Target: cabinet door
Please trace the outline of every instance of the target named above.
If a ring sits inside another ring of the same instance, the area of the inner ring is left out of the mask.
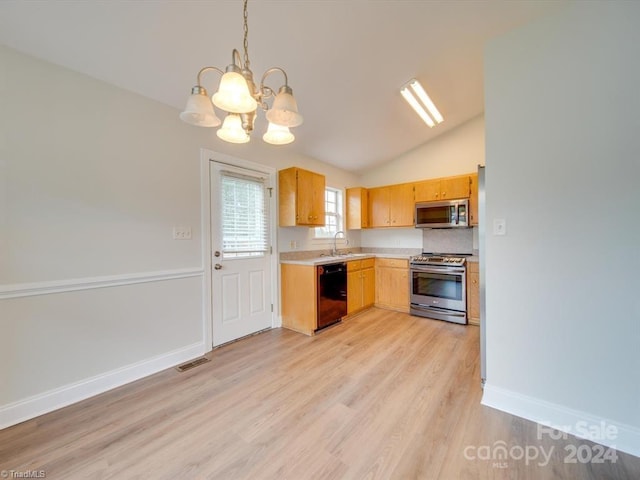
[[[312,177],[311,181],[312,185],[312,189],[311,212],[312,220],[311,224],[315,226],[325,226],[325,176],[316,173],[312,173]]]
[[[361,309],[363,305],[362,300],[362,287],[361,270],[347,272],[347,314],[350,314]]]
[[[297,199],[297,181],[296,168],[289,168],[278,172],[279,215],[279,226],[284,227],[296,226],[298,223]]]
[[[440,189],[441,183],[439,178],[434,180],[427,180],[419,182],[414,184],[415,190],[415,202],[422,202],[429,201],[440,200]]]
[[[312,266],[288,264],[281,264],[281,273],[282,327],[312,336],[317,326],[316,277],[316,268]]]
[[[414,188],[413,184],[402,184],[389,187],[390,191],[390,226],[414,226],[414,209],[415,205],[414,198]]]
[[[469,198],[470,190],[469,178],[468,174],[463,176],[444,178],[440,180],[441,199],[446,200],[450,199]]]
[[[375,282],[375,305],[388,305],[391,297],[390,293],[391,285],[391,273],[390,273],[392,269],[384,267],[376,267]]]
[[[363,306],[368,307],[374,304],[375,300],[375,272],[374,268],[367,268],[362,270],[362,286]]]
[[[402,311],[409,311],[409,296],[408,269],[392,269],[391,278],[390,300],[389,305]]]
[[[471,268],[467,271],[467,301],[468,319],[469,323],[478,325],[480,317],[479,292],[479,273]],[[473,265],[470,261],[469,266]]]
[[[368,202],[368,191],[364,188],[359,187],[355,188],[350,188],[346,190],[346,229],[360,229],[369,227]]]
[[[375,304],[380,307],[407,312],[409,311],[409,301],[410,293],[408,263],[406,260],[394,259],[385,259],[381,258],[376,260],[375,283],[376,288],[375,295]]]
[[[389,187],[380,187],[369,189],[370,227],[386,227],[390,226],[389,209],[390,196],[389,195],[390,191]]]
[[[297,223],[301,225],[313,225],[314,207],[314,185],[315,187],[314,181],[316,181],[314,173],[299,169],[297,172],[297,178],[296,191]]]
[[[477,174],[473,174],[470,177],[471,186],[470,184],[469,210],[470,225],[474,226],[478,225],[479,218],[478,197],[478,178]]]

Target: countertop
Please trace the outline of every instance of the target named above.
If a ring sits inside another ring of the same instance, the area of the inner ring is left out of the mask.
[[[357,254],[352,254],[333,256],[323,256],[310,258],[306,259],[292,260],[285,259],[280,261],[281,264],[285,264],[306,265],[311,266],[324,265],[345,262],[365,259],[368,258],[392,258],[409,260],[412,255],[404,254],[378,253],[355,253]]]

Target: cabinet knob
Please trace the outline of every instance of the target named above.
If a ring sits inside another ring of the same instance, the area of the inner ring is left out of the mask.
[[[446,196],[446,192],[443,192],[442,195],[444,198]]]
[[[435,198],[438,198],[439,194],[437,192],[435,195]]]
[[[308,217],[309,220],[312,220],[313,218],[312,214],[311,216],[310,214]]]

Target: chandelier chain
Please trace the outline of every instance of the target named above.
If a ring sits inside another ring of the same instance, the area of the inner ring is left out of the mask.
[[[248,55],[248,10],[247,5],[248,1],[244,0],[243,14],[244,26],[244,61],[246,69],[250,69],[250,63]]]

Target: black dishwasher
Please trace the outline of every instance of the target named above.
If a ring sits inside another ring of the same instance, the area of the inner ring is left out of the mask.
[[[347,314],[347,274],[346,263],[338,263],[318,266],[316,267],[317,275],[317,331],[338,322]]]

